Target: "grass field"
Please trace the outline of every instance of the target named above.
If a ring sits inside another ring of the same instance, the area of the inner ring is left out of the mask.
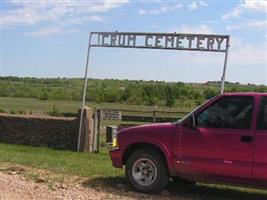
[[[81,102],[75,101],[60,101],[44,100],[40,100],[29,98],[24,98],[4,97],[0,97],[0,109],[8,110],[23,111],[40,111],[47,112],[52,111],[54,106],[59,112],[70,113],[77,113],[77,111],[81,106]],[[86,102],[87,106],[89,106],[93,108],[101,109],[105,108],[106,109],[113,109],[132,110],[140,112],[136,114],[144,114],[141,112],[147,111],[151,111],[151,114],[154,109],[154,106],[134,105],[125,104],[111,103],[104,103],[98,104],[94,102]],[[162,107],[164,108],[159,108],[164,111],[183,112],[188,112],[193,109],[192,108],[186,107],[178,107],[170,108]]]
[[[87,187],[101,187],[101,189],[121,193],[116,188],[116,184],[119,183],[129,184],[126,180],[123,174],[123,170],[113,168],[108,155],[108,151],[106,148],[102,148],[99,154],[77,153],[69,151],[59,151],[45,148],[6,144],[0,143],[0,170],[2,165],[7,163],[10,165],[17,165],[50,171],[58,175],[63,175],[70,176],[74,175],[83,178],[87,178],[83,185]],[[181,185],[170,183],[167,189],[171,192],[172,195],[178,196],[182,199],[209,199],[207,200],[216,199],[254,200],[267,199],[267,190],[261,190],[238,187],[234,187],[222,185],[204,184],[197,184],[197,186],[191,187],[185,187]],[[127,186],[128,190],[133,190]]]

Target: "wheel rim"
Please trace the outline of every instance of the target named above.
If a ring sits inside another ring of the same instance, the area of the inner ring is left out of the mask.
[[[152,184],[155,180],[157,176],[157,169],[153,161],[149,159],[145,158],[141,158],[134,162],[132,169],[132,176],[135,181],[139,184],[143,186],[147,186]]]

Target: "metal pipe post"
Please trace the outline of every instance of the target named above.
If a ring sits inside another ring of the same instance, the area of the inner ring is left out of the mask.
[[[226,49],[225,56],[224,65],[223,74],[221,78],[221,89],[220,94],[223,94],[224,93],[225,81],[226,69],[227,67],[228,53],[230,45],[229,44],[229,40],[227,40]]]
[[[79,128],[78,142],[77,147],[77,152],[81,151],[80,150],[80,142],[82,129],[83,123],[83,118],[85,103],[86,97],[86,93],[88,78],[87,79],[88,75],[88,70],[90,54],[91,44],[92,33],[90,33],[89,40],[88,51],[87,53],[86,66],[84,78],[83,96],[82,103],[80,119]]]

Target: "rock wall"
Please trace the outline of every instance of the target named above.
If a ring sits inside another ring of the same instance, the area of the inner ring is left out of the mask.
[[[0,142],[6,143],[19,144],[23,144],[27,145],[36,146],[47,147],[57,149],[76,150],[77,146],[79,127],[79,122],[78,118],[56,117],[36,117],[28,115],[18,115],[0,114]]]

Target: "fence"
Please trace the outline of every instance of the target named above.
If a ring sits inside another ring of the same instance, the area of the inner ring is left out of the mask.
[[[148,122],[167,122],[174,121],[180,118],[188,113],[189,112],[181,111],[156,111],[158,110],[150,111],[143,111],[124,109],[102,109],[101,112],[101,114],[103,110],[111,111],[112,114],[113,112],[115,116],[109,115],[107,118],[106,116],[103,118],[101,119],[108,120],[117,120],[121,121]]]
[[[155,110],[157,111],[151,110],[153,111],[145,110],[140,110],[120,109],[96,109],[100,111],[100,116],[103,110],[109,110],[113,112],[120,112],[121,117],[113,117],[102,119],[103,120],[107,119],[109,120],[113,120],[126,121],[126,122],[130,121],[147,122],[163,122],[174,121],[180,118],[188,113],[189,112],[183,111],[161,111]],[[18,112],[13,111],[11,112],[7,110],[1,113],[11,114],[28,115],[32,116],[45,117],[49,117],[49,113],[44,112],[40,111],[16,111]],[[77,117],[77,113],[68,113],[64,112],[66,113],[57,113],[57,116],[70,118],[68,117]]]

